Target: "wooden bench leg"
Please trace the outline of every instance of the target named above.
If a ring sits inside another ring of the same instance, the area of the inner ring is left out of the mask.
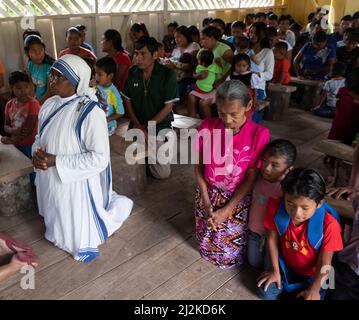
[[[307,85],[304,88],[304,90],[301,102],[300,107],[306,110],[310,110],[311,109],[318,105],[322,89],[322,85],[311,86]]]
[[[285,111],[289,108],[290,104],[291,93],[289,92],[281,92],[269,91],[268,93],[270,101],[270,103],[269,107],[265,110],[264,114],[264,118],[265,120],[274,121],[282,121]]]

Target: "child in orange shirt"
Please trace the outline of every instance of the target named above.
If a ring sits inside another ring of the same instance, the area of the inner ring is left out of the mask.
[[[275,83],[279,83],[284,85],[289,83],[290,81],[290,62],[286,59],[286,55],[288,50],[288,45],[284,42],[280,42],[282,41],[276,43],[274,48],[275,64],[274,72],[272,82]]]

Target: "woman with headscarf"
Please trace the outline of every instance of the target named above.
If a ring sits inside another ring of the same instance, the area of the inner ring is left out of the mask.
[[[50,87],[55,95],[46,101],[42,107],[39,116],[39,130],[33,148],[33,162],[37,172],[36,181],[39,212],[44,218],[46,229],[45,238],[52,242],[60,248],[72,254],[75,260],[89,263],[99,255],[98,247],[121,226],[131,212],[133,204],[131,200],[112,191],[109,139],[105,112],[100,108],[98,103],[90,99],[90,94],[89,84],[91,71],[85,61],[77,56],[68,54],[62,57],[54,63],[51,69]]]

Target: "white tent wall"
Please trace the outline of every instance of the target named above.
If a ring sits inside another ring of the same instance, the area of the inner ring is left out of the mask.
[[[171,12],[167,14],[165,19],[165,12],[143,12],[134,14],[130,13],[93,14],[71,15],[36,17],[34,27],[40,31],[44,40],[48,54],[56,58],[60,50],[66,47],[65,33],[68,28],[77,24],[83,24],[87,26],[87,41],[95,46],[96,54],[100,57],[105,56],[101,51],[101,39],[102,35],[107,29],[112,28],[119,30],[123,38],[123,43],[126,48],[130,42],[129,39],[129,29],[131,24],[140,21],[144,22],[148,28],[150,35],[159,40],[162,39],[166,31],[165,23],[176,20],[180,24],[188,25],[192,24],[200,27],[203,18],[207,16],[215,16],[216,11],[210,11],[203,10],[199,11],[191,11]],[[2,45],[0,47],[0,60],[3,64],[5,69],[5,80],[10,72],[17,70],[26,68],[27,58],[24,54],[22,36],[24,29],[22,28],[21,17],[17,18],[12,18],[0,19],[0,40]],[[9,90],[4,87],[3,91]]]

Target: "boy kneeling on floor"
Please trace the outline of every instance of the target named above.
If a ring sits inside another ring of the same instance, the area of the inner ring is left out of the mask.
[[[283,291],[295,297],[307,300],[315,300],[324,299],[326,293],[323,285],[328,278],[334,252],[342,250],[343,246],[338,214],[327,204],[323,200],[326,192],[324,179],[318,172],[312,169],[294,169],[281,183],[284,195],[283,199],[273,200],[269,202],[264,225],[268,232],[267,239],[268,251],[271,263],[271,267],[260,276],[258,284],[258,295],[265,300],[277,300]]]

